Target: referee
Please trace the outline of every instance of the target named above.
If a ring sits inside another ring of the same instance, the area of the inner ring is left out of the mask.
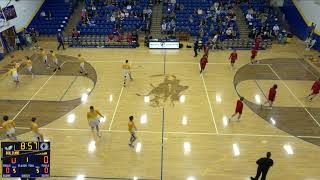
[[[194,44],[194,53],[195,53],[194,57],[197,57],[198,53],[199,52],[197,52],[199,48],[199,43],[197,39]]]

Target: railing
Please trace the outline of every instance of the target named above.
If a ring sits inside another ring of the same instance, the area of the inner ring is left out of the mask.
[[[216,46],[217,46],[217,49],[252,49],[254,46],[254,40],[250,39],[232,39],[230,40],[226,40],[222,42],[218,42]],[[272,45],[272,41],[270,40],[265,40],[261,42],[260,49],[266,49],[271,48]]]
[[[126,40],[112,41],[108,41],[107,38],[109,36],[101,35],[85,35],[77,38],[73,38],[70,36],[68,36],[64,38],[64,42],[71,47],[80,47],[87,48],[91,47],[96,48],[135,48],[139,46],[138,42],[136,41],[132,41],[130,42]]]

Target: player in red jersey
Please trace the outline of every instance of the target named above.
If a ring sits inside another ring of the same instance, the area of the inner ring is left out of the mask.
[[[238,114],[238,120],[240,120],[242,114],[243,108],[243,102],[244,98],[242,97],[241,96],[239,100],[237,100],[237,102],[235,112],[229,119],[229,121],[235,116]]]
[[[315,96],[319,94],[320,88],[320,78],[316,80],[312,86],[311,88],[311,92],[312,90],[311,94],[310,94],[305,98],[309,98],[309,101],[313,101],[312,100]]]
[[[231,63],[231,66],[234,67],[234,65],[235,61],[239,58],[238,57],[236,50],[234,50],[230,55],[229,59]]]
[[[200,74],[203,72],[206,66],[206,65],[208,62],[207,57],[208,59],[207,55],[203,55],[203,56],[200,61],[200,68],[201,66]]]
[[[277,86],[277,84],[275,84],[269,89],[268,100],[262,105],[261,103],[261,109],[262,107],[262,106],[268,103],[270,108],[272,108],[273,103],[275,99],[277,91],[276,92]]]
[[[258,52],[256,48],[254,48],[256,47],[252,48],[251,53],[251,63],[253,64],[257,55]]]

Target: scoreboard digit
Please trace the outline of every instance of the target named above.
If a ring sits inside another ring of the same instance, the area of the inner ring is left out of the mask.
[[[50,177],[50,142],[39,142],[31,141],[29,142],[1,142],[1,146],[2,156],[1,155],[2,163],[2,177],[21,177],[25,178],[32,177],[30,178],[43,177]]]

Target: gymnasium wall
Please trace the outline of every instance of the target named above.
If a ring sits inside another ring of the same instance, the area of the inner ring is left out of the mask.
[[[307,36],[309,31],[308,26],[311,25],[311,22],[315,22],[317,24],[317,28],[314,35],[314,38],[316,38],[317,42],[315,46],[316,49],[320,50],[320,18],[319,20],[320,14],[320,3],[319,5],[315,2],[319,0],[285,0],[283,5],[282,10],[283,11],[290,26],[290,31],[298,37],[303,40],[305,40]]]
[[[45,0],[21,0],[17,1],[13,0],[0,0],[0,5],[2,8],[8,5],[14,5],[17,14],[17,18],[10,20],[9,21],[5,23],[1,22],[0,25],[0,32],[9,28],[13,26],[15,26],[17,32],[19,32],[23,30],[23,28],[27,27]]]

